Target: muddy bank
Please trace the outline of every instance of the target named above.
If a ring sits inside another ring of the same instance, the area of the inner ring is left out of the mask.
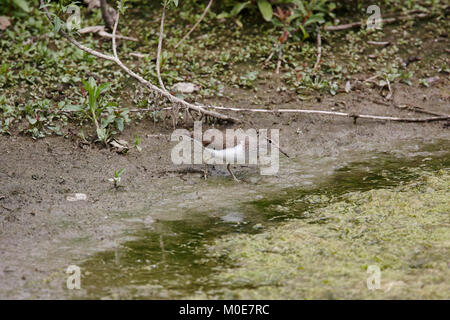
[[[73,295],[65,287],[65,270],[69,264],[80,264],[96,251],[117,247],[122,242],[131,238],[137,225],[151,228],[154,221],[187,219],[193,209],[197,212],[208,209],[221,213],[238,202],[257,199],[292,186],[309,188],[350,162],[372,158],[374,152],[384,152],[400,157],[410,157],[419,154],[433,156],[449,149],[449,132],[444,123],[403,124],[358,120],[355,126],[350,119],[308,115],[289,116],[283,115],[252,116],[244,115],[245,119],[253,121],[247,127],[262,128],[280,128],[281,146],[292,156],[290,160],[281,158],[279,175],[262,177],[254,167],[234,170],[245,183],[235,185],[224,168],[217,167],[206,182],[201,179],[201,173],[196,166],[174,166],[170,160],[170,126],[156,126],[144,121],[126,132],[120,137],[131,142],[136,132],[142,139],[142,153],[132,149],[126,156],[94,146],[81,148],[78,140],[55,137],[34,141],[27,137],[0,137],[0,221],[0,298],[64,298]],[[370,102],[369,98],[377,99],[377,92],[367,91],[364,99],[355,95],[323,96],[320,105],[322,109],[333,110],[344,107],[349,112],[411,116],[418,116],[412,112],[392,108]],[[410,103],[442,113],[449,113],[447,81],[439,86],[426,89],[404,87],[403,103]],[[108,181],[114,171],[125,167],[122,183],[124,188],[115,190]],[[276,107],[299,107],[299,102],[282,93]],[[77,192],[85,193],[88,201],[68,202],[67,197]],[[315,108],[317,102],[302,102],[301,108]],[[235,101],[244,107],[245,95]],[[432,150],[423,149],[426,144],[438,145]],[[345,103],[336,105],[337,100]]]

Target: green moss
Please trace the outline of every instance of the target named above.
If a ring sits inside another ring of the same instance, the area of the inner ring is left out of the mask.
[[[450,170],[441,170],[436,173],[423,174],[412,183],[392,189],[382,189],[349,193],[341,201],[316,209],[313,215],[300,220],[292,220],[259,234],[228,235],[218,240],[209,248],[211,256],[226,258],[232,262],[233,267],[224,269],[213,276],[227,288],[195,296],[194,298],[285,299],[335,299],[404,298],[448,299],[450,290],[448,258],[450,254],[449,214],[450,210]],[[369,291],[366,282],[369,275],[366,268],[370,265],[377,265],[381,270],[381,289]]]

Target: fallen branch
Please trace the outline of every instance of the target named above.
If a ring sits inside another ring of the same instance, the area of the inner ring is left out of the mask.
[[[174,108],[170,107],[166,107],[164,108],[160,108],[162,109],[155,110],[155,108],[143,108],[129,109],[129,112],[132,113],[147,112],[152,111],[156,111],[171,110]],[[187,110],[189,110],[188,108]]]
[[[137,38],[125,36],[120,35],[116,35],[117,40],[118,39],[120,39],[136,42],[140,41]],[[109,33],[105,31],[100,31],[99,30],[98,35],[105,38],[109,38],[112,39],[112,34]]]
[[[318,29],[317,40],[317,57],[316,62],[314,66],[314,70],[317,70],[320,65],[321,60],[322,46],[321,36],[320,29]]]
[[[194,25],[182,39],[175,45],[175,49],[192,33],[204,18],[206,15],[213,2],[213,0],[210,0],[207,6],[199,19]]]
[[[167,1],[164,1],[163,9],[160,26],[160,30],[158,43],[157,54],[156,69],[158,81],[161,87],[164,91],[167,91],[162,80],[160,71],[161,59],[162,44],[164,32],[164,24]]]
[[[270,61],[274,54],[274,51],[272,51],[268,57],[266,59],[263,64],[262,68],[264,69],[264,68],[269,61]]]
[[[407,20],[411,18],[427,18],[432,16],[431,14],[425,13],[421,13],[419,14],[414,15],[408,14],[403,16],[388,18],[382,19],[382,24],[388,24],[403,20]],[[365,23],[360,21],[361,22],[355,22],[347,24],[332,26],[326,26],[325,29],[327,31],[338,31],[350,29],[358,27],[361,27],[365,25]]]
[[[62,36],[79,49],[99,58],[114,62],[124,71],[139,82],[146,88],[151,91],[153,91],[166,98],[173,103],[177,103],[185,107],[203,114],[205,114],[218,119],[234,122],[242,122],[240,119],[222,114],[214,111],[206,110],[202,107],[192,104],[172,95],[168,92],[161,89],[134,72],[124,65],[121,60],[114,56],[108,55],[98,51],[89,48],[80,43],[67,34],[61,27],[58,32]],[[50,22],[54,24],[54,22],[43,0],[40,0],[41,6]]]
[[[112,34],[105,31],[105,26],[90,26],[80,29],[79,32],[80,34],[91,33],[93,33],[99,35],[99,36],[112,39]],[[127,40],[136,42],[140,41],[137,38],[119,35],[116,35],[116,38],[119,39]]]
[[[439,121],[450,120],[450,116],[445,116],[426,118],[405,118],[384,116],[357,114],[339,112],[318,110],[292,109],[277,109],[275,110],[261,109],[241,108],[223,107],[215,106],[212,108],[219,110],[225,110],[241,112],[264,113],[294,113],[315,114],[336,116],[353,118],[355,121],[357,118],[366,119],[386,121],[409,122],[430,122]]]

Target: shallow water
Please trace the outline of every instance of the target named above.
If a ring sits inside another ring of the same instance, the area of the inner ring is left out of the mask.
[[[450,154],[443,144],[420,147],[420,151],[411,153],[405,158],[385,153],[375,153],[360,161],[355,160],[335,168],[334,172],[319,182],[303,183],[311,177],[304,173],[298,183],[293,182],[291,187],[280,188],[271,193],[266,193],[257,200],[231,203],[230,206],[212,206],[206,210],[185,209],[185,219],[157,219],[151,226],[129,231],[134,240],[124,242],[116,249],[98,253],[80,265],[83,271],[82,283],[83,291],[73,298],[141,298],[156,299],[189,297],[211,291],[219,292],[231,284],[215,280],[212,276],[230,263],[223,256],[213,257],[208,253],[207,245],[222,236],[242,233],[251,234],[258,233],[269,227],[276,226],[289,219],[313,218],[314,209],[340,200],[344,194],[355,191],[365,191],[373,189],[394,187],[418,177],[418,170],[413,171],[409,168],[420,168],[420,171],[432,171],[450,167]],[[326,219],[312,219],[311,223],[323,224],[327,223]],[[295,170],[295,163],[290,170]]]

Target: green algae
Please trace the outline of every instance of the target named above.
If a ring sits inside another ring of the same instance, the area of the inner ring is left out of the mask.
[[[229,258],[233,265],[214,275],[217,281],[226,285],[226,289],[199,295],[193,298],[260,299],[357,299],[380,298],[448,299],[450,290],[448,259],[450,255],[450,170],[444,169],[434,172],[425,172],[415,169],[410,172],[421,175],[412,182],[395,188],[351,192],[345,195],[342,200],[317,209],[308,218],[292,220],[255,235],[228,235],[217,240],[209,247],[210,255]],[[381,269],[381,287],[375,291],[367,288],[367,269],[371,264]]]

